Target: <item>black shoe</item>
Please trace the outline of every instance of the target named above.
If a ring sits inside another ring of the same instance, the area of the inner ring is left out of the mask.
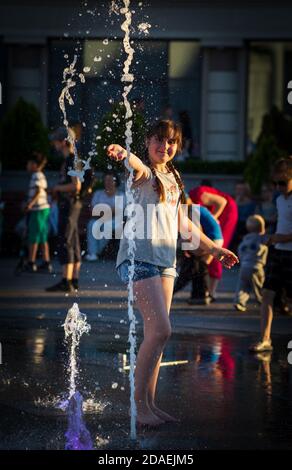
[[[38,267],[37,267],[36,263],[32,262],[28,262],[25,266],[25,271],[27,272],[34,273],[38,271]]]
[[[187,300],[188,304],[191,305],[209,305],[211,302],[211,297],[209,296],[207,296],[203,298],[192,298],[192,297]]]
[[[65,280],[61,280],[60,282],[56,284],[45,289],[48,292],[64,292],[69,293],[74,292],[74,288],[71,281]]]
[[[79,279],[72,279],[72,285],[75,291],[78,291],[79,287]]]
[[[45,273],[51,273],[49,274],[53,273],[53,267],[51,263],[49,262],[43,262],[42,264],[38,266],[38,271]]]

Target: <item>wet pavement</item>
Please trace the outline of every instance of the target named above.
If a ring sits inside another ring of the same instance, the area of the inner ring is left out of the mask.
[[[64,449],[67,426],[67,414],[58,405],[68,394],[68,349],[64,343],[63,323],[68,309],[76,299],[92,327],[90,334],[82,337],[79,352],[79,375],[77,388],[84,398],[84,418],[95,448],[112,450],[130,448],[164,450],[233,449],[292,449],[292,366],[288,364],[288,342],[291,338],[291,319],[276,319],[278,331],[274,336],[274,353],[254,356],[248,353],[248,345],[255,339],[259,318],[256,308],[238,318],[230,306],[232,277],[225,279],[217,306],[207,309],[191,308],[184,302],[189,293],[184,292],[174,301],[173,312],[174,333],[165,350],[158,385],[157,403],[162,409],[180,418],[180,423],[162,425],[158,430],[138,432],[137,442],[130,441],[128,363],[126,292],[113,274],[111,262],[97,268],[90,266],[82,281],[87,287],[79,298],[45,294],[40,287],[52,281],[51,277],[28,275],[14,281],[6,264],[7,274],[2,283],[0,297],[0,339],[2,346],[2,364],[0,368],[0,449]],[[140,322],[138,328],[140,340],[142,331]],[[97,281],[92,281],[94,270]]]

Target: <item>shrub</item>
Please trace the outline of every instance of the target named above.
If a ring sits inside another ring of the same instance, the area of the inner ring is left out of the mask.
[[[292,120],[274,106],[269,114],[267,114],[263,117],[261,133],[258,138],[254,152],[249,157],[244,175],[254,193],[257,194],[260,192],[262,184],[270,179],[271,170],[275,161],[292,153]]]
[[[48,131],[42,123],[40,114],[36,107],[32,104],[27,102],[20,97],[14,106],[4,117],[0,125],[0,147],[1,159],[5,169],[24,169],[27,161],[34,151],[39,151],[48,157],[49,151]]]
[[[100,124],[101,131],[96,145],[97,155],[95,162],[97,171],[105,171],[110,166],[116,171],[121,172],[122,164],[109,160],[106,154],[106,150],[107,146],[113,143],[119,144],[125,148],[126,146],[126,140],[125,136],[126,126],[125,115],[126,113],[124,105],[119,103],[115,105],[111,111],[105,114]],[[144,152],[145,144],[144,144],[146,124],[143,116],[139,113],[133,110],[132,123],[132,129],[133,142],[131,145],[131,151],[139,156],[141,156]]]

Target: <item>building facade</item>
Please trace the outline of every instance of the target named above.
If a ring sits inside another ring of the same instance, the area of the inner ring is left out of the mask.
[[[133,24],[131,35],[135,51],[132,67],[135,78],[131,99],[143,99],[147,121],[162,114],[171,107],[176,120],[183,111],[190,119],[192,135],[192,155],[208,161],[244,160],[248,151],[259,135],[263,116],[274,105],[292,117],[292,106],[288,101],[288,85],[292,78],[292,1],[195,0],[150,0],[146,3],[132,0]],[[44,122],[50,128],[60,125],[63,119],[57,100],[62,89],[63,71],[77,55],[76,84],[72,92],[74,106],[67,106],[69,121],[80,126],[82,133],[83,149],[86,153],[96,137],[101,118],[114,102],[121,100],[122,86],[120,79],[125,56],[122,47],[123,32],[120,27],[123,19],[116,6],[122,6],[122,1],[108,1],[45,0],[41,1],[0,0],[0,79],[2,91],[1,117],[14,104],[19,96],[36,105],[40,111]],[[149,35],[145,35],[137,25],[150,22]],[[85,84],[79,76],[80,72],[85,75]]]

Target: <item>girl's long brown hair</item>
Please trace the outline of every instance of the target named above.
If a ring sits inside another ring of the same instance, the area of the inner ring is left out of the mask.
[[[181,151],[182,147],[182,133],[181,128],[178,124],[171,120],[160,120],[150,127],[146,135],[147,139],[149,139],[154,136],[158,137],[159,140],[168,139],[174,139],[177,144],[178,151]],[[163,184],[151,162],[148,155],[147,150],[144,158],[145,162],[150,168],[155,179],[159,196],[160,202],[165,202],[166,198],[165,192]],[[179,188],[181,192],[180,199],[183,204],[187,203],[186,202],[186,198],[184,190],[184,185],[181,178],[179,173],[176,169],[170,160],[166,165],[167,169],[172,172],[174,176]]]

